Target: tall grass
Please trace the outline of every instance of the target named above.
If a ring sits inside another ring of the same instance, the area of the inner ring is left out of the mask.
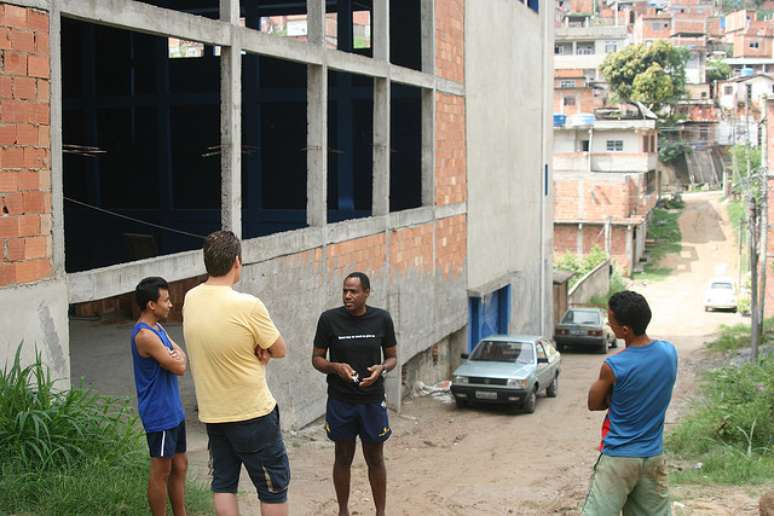
[[[138,424],[129,400],[101,396],[86,388],[58,389],[39,353],[31,365],[22,366],[20,345],[10,368],[6,365],[0,374],[0,513],[69,514],[142,514],[148,512],[145,496],[148,462],[143,432]],[[209,494],[197,484],[190,483],[187,487],[187,500],[193,513],[206,513],[209,509]]]
[[[702,399],[669,435],[667,441],[668,449],[679,457],[702,463],[702,468],[681,473],[676,476],[676,480],[742,484],[774,479],[774,360],[764,360],[757,364],[749,363],[737,368],[731,366],[707,373],[701,386]]]
[[[635,273],[634,277],[639,280],[657,280],[666,278],[671,272],[670,268],[660,266],[659,262],[667,255],[681,252],[681,245],[682,235],[678,223],[680,211],[672,211],[654,207],[651,219],[648,224],[647,238],[654,241],[653,245],[648,247],[649,260],[646,264],[642,273]]]

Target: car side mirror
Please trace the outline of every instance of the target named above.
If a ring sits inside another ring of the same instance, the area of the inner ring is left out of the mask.
[[[463,353],[459,356],[463,359],[468,359],[469,355],[468,353]]]
[[[539,364],[544,363],[546,364],[550,362],[549,361],[548,358],[543,358],[539,357],[537,360],[538,365]]]

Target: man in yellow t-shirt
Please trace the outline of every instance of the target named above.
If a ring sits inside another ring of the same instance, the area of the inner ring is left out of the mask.
[[[216,515],[238,515],[237,488],[242,464],[244,464],[257,490],[263,516],[288,515],[287,493],[290,479],[289,463],[280,428],[278,407],[266,383],[266,366],[271,358],[283,358],[286,353],[286,344],[270,317],[263,303],[257,297],[233,290],[233,285],[239,281],[241,270],[241,243],[231,231],[219,231],[209,235],[204,245],[204,262],[209,276],[206,282],[192,289],[186,294],[183,309],[183,330],[197,398],[200,420],[206,424],[213,471],[212,487]]]

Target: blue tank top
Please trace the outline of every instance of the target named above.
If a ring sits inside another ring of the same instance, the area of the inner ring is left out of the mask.
[[[670,401],[674,384],[676,379],[678,359],[676,349],[670,342],[658,340],[642,347],[629,347],[606,360],[616,379],[609,408],[610,430],[603,442],[603,454],[615,457],[652,457],[663,453],[663,433],[665,414]]]
[[[131,334],[131,347],[139,415],[146,432],[155,432],[175,428],[186,418],[180,396],[177,376],[160,366],[154,358],[140,356],[137,350],[135,339],[137,334],[143,329],[150,330],[160,338],[164,346],[171,350],[173,347],[165,331],[161,326],[154,328],[145,323],[137,323],[134,327]]]

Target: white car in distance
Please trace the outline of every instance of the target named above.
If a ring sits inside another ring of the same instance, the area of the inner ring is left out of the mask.
[[[719,277],[711,280],[706,290],[705,295],[704,305],[707,312],[718,309],[737,311],[737,296],[735,284],[731,278]]]

